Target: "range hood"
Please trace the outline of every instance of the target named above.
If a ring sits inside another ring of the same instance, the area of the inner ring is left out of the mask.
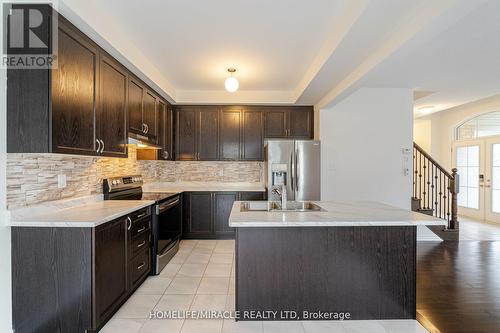
[[[148,142],[148,138],[144,136],[137,134],[128,132],[128,144],[132,144],[137,146],[138,149],[162,149],[162,147],[158,145]]]

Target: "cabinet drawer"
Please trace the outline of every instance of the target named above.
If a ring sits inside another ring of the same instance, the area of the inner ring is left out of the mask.
[[[143,233],[149,233],[151,223],[150,219],[145,219],[132,223],[130,230],[130,234],[132,238],[133,238]]]
[[[139,234],[131,240],[131,258],[132,258],[140,252],[145,249],[150,247],[150,243],[151,235],[149,232],[141,232],[143,233]]]
[[[138,220],[143,219],[151,215],[151,207],[147,207],[145,208],[134,212],[129,215],[132,221],[132,223],[134,223]]]
[[[131,284],[131,289],[135,289],[136,286],[141,283],[142,278],[148,275],[150,271],[150,264],[151,260],[150,255],[150,249],[146,248],[141,252],[134,258],[129,261],[129,280]]]

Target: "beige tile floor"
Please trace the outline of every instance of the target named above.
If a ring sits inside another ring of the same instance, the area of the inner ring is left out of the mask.
[[[234,240],[183,240],[179,251],[158,277],[149,277],[119,310],[100,332],[107,333],[176,333],[180,332],[221,333],[237,332],[252,333],[319,333],[323,332],[334,333],[368,332],[373,333],[413,333],[428,332],[415,320],[348,321],[322,321],[236,322],[232,320],[189,320],[149,319],[151,311],[186,310],[234,310]]]

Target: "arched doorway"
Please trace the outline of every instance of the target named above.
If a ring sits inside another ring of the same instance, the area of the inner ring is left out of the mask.
[[[453,160],[460,176],[460,191],[458,197],[458,202],[460,214],[471,217],[500,223],[500,111],[495,111],[482,114],[466,121],[456,127],[453,148]]]

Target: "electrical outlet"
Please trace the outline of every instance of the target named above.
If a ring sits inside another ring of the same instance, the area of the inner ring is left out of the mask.
[[[57,178],[58,182],[58,188],[65,188],[67,186],[66,175],[64,174],[59,174]]]
[[[224,176],[224,171],[225,170],[221,169],[219,171],[219,176],[222,177]]]

